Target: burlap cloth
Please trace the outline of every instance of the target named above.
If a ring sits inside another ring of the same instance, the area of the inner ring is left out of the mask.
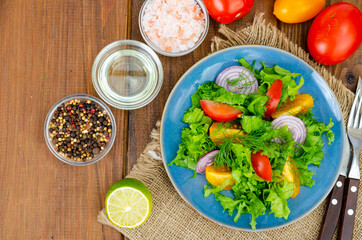
[[[300,220],[283,228],[269,231],[255,232],[238,231],[222,227],[204,218],[183,201],[174,188],[169,179],[161,161],[160,144],[159,139],[160,135],[158,122],[156,127],[151,134],[152,140],[148,145],[127,177],[137,178],[147,185],[153,197],[153,208],[149,219],[140,227],[133,229],[121,229],[110,223],[103,209],[98,216],[98,221],[116,229],[130,239],[235,239],[317,239],[324,214],[326,201],[309,214]],[[219,31],[225,38],[213,37],[211,48],[213,52],[225,48],[233,46],[255,44],[276,47],[292,53],[305,61],[318,71],[327,82],[336,95],[346,119],[353,100],[354,94],[342,85],[331,73],[311,59],[305,51],[289,40],[276,27],[265,23],[262,14],[258,14],[252,25],[235,32],[222,25]],[[354,233],[354,239],[362,239],[362,194],[359,194],[357,206]]]

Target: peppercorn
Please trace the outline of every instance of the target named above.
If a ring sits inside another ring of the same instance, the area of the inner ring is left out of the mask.
[[[100,151],[100,149],[98,148],[94,148],[93,151],[94,154],[98,154]]]
[[[94,102],[89,100],[81,101],[78,99],[73,99],[57,107],[50,122],[49,127],[50,138],[55,150],[59,152],[62,156],[66,157],[73,161],[87,161],[92,159],[104,149],[111,135],[112,128],[110,119],[106,111],[102,109]]]

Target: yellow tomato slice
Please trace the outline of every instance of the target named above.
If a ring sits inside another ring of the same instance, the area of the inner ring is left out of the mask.
[[[218,186],[228,179],[231,179],[231,183],[224,188],[224,190],[231,190],[232,185],[234,184],[234,180],[232,178],[231,170],[229,170],[226,168],[217,167],[215,168],[212,164],[211,166],[207,166],[205,172],[207,181],[213,185],[216,186]]]
[[[273,120],[274,119],[280,116],[285,115],[297,115],[300,113],[305,114],[308,110],[309,109],[314,106],[313,98],[308,94],[297,94],[293,100],[288,100],[282,108],[276,109],[272,115]]]
[[[288,159],[283,168],[283,175],[288,182],[294,183],[294,194],[290,197],[294,198],[299,194],[300,190],[300,180],[298,172],[297,167],[291,160],[292,159]]]
[[[217,145],[221,145],[224,141],[226,137],[227,138],[234,136],[238,134],[244,134],[241,128],[241,125],[235,124],[229,125],[231,126],[226,126],[225,123],[221,122],[215,122],[210,126],[209,131],[210,136],[211,140]],[[234,142],[237,141],[237,136],[234,141]]]

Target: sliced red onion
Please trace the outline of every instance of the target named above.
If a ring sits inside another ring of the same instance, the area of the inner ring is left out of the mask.
[[[196,172],[201,174],[205,174],[206,167],[214,164],[214,160],[216,156],[219,152],[219,150],[214,150],[207,153],[202,157],[201,157],[196,166]]]
[[[304,144],[305,139],[307,134],[305,125],[303,121],[297,117],[290,115],[283,115],[272,121],[272,123],[275,129],[279,129],[285,126],[286,125],[288,125],[288,129],[293,135],[292,137],[294,141],[299,143]],[[277,139],[276,142],[278,142]]]
[[[216,84],[220,86],[225,88],[228,92],[232,92],[241,94],[243,93],[248,95],[251,93],[256,93],[258,89],[258,82],[253,73],[248,69],[244,67],[240,66],[232,66],[223,70],[217,77],[215,81]],[[234,84],[236,85],[230,84],[231,83],[229,82],[239,78],[241,78],[242,79]]]

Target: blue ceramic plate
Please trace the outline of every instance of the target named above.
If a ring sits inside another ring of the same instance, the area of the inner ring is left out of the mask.
[[[228,215],[227,211],[223,212],[222,206],[215,200],[213,194],[204,199],[203,190],[206,183],[205,175],[198,174],[195,178],[189,179],[193,174],[192,170],[175,166],[169,167],[168,165],[176,155],[181,138],[180,134],[183,128],[188,126],[181,121],[185,110],[191,107],[191,96],[200,85],[208,81],[214,81],[217,75],[225,68],[234,65],[239,65],[237,60],[243,57],[251,64],[255,59],[257,68],[261,68],[260,60],[268,66],[278,65],[292,72],[299,73],[303,76],[305,83],[298,93],[310,93],[316,100],[313,112],[318,120],[328,124],[331,118],[334,123],[333,130],[335,134],[335,141],[329,146],[324,135],[325,146],[323,147],[324,157],[319,168],[314,166],[309,167],[316,174],[312,177],[316,184],[312,187],[301,187],[300,194],[294,199],[288,199],[288,205],[291,211],[288,219],[274,217],[274,214],[266,214],[257,218],[257,230],[269,230],[288,225],[302,218],[318,206],[327,196],[338,176],[344,145],[344,123],[340,107],[334,94],[325,81],[315,70],[302,60],[295,56],[279,49],[263,46],[238,46],[217,52],[201,60],[193,66],[183,75],[174,88],[169,97],[163,113],[161,128],[161,147],[164,164],[170,179],[181,197],[201,215],[223,226],[240,230],[251,230],[249,223],[252,219],[250,214],[243,215],[237,223],[233,223],[233,218]]]

